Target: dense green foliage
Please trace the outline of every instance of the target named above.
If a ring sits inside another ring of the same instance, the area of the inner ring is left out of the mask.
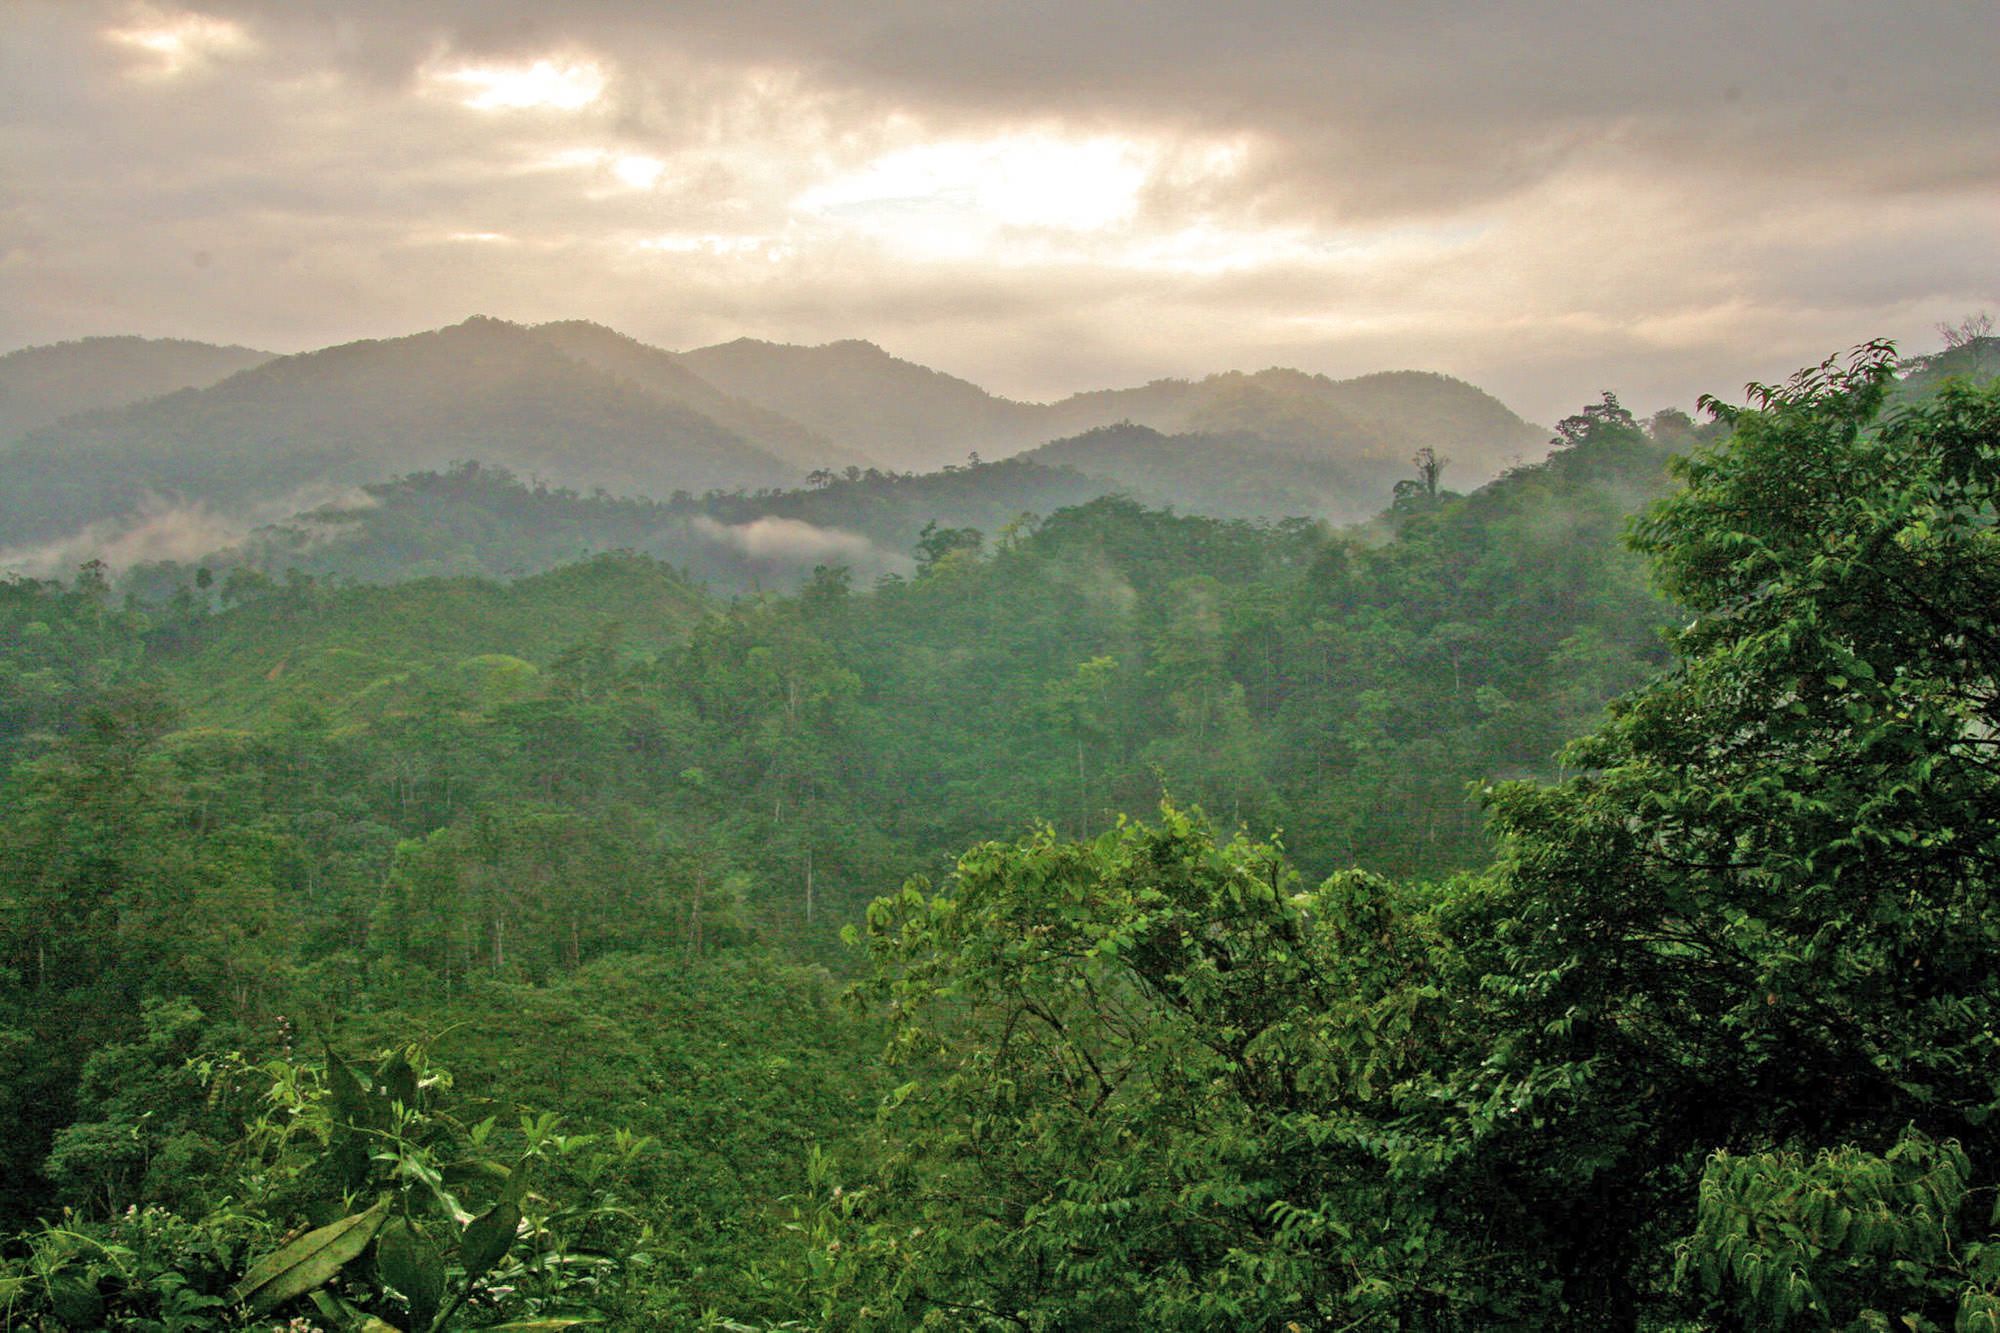
[[[2000,1315],[2000,1236],[1993,1235],[1996,988],[1993,871],[2000,844],[1993,606],[2000,602],[2000,390],[1955,385],[1882,417],[1893,374],[1886,349],[1870,349],[1722,413],[1732,436],[1676,465],[1685,487],[1650,510],[1635,536],[1692,620],[1675,638],[1676,663],[1566,756],[1583,773],[1556,784],[1505,782],[1489,792],[1500,852],[1487,872],[1405,887],[1350,870],[1304,893],[1275,846],[1218,839],[1179,810],[1087,843],[986,844],[962,857],[944,892],[918,881],[870,911],[871,997],[888,1012],[908,1075],[883,1110],[894,1150],[828,1225],[846,1256],[818,1286],[830,1325],[1454,1328],[1470,1326],[1992,1328]]]
[[[819,564],[842,564],[864,579],[912,570],[910,551],[927,522],[995,530],[1029,512],[1047,513],[1119,491],[1124,484],[1018,459],[915,476],[888,474],[873,469],[815,470],[805,489],[682,493],[660,501],[592,494],[523,481],[504,468],[474,462],[365,487],[356,500],[329,503],[258,531],[199,563],[217,577],[281,579],[294,570],[321,580],[379,583],[442,576],[520,577],[600,554],[629,551],[667,562],[719,594],[799,587]],[[125,584],[150,601],[170,596],[193,572],[179,562],[155,562],[130,571]]]
[[[202,1328],[256,1314],[346,1328],[437,1328],[600,1317],[622,1327],[1995,1328],[1995,866],[2000,389],[1899,383],[1883,347],[1690,423],[1669,413],[1642,427],[1609,396],[1560,424],[1552,456],[1461,496],[1424,466],[1365,531],[1175,514],[1112,496],[1025,516],[1012,489],[1068,474],[971,466],[928,479],[829,474],[788,497],[800,523],[902,524],[908,562],[857,589],[851,568],[824,564],[795,592],[722,600],[645,554],[611,553],[510,582],[424,577],[389,586],[162,567],[122,602],[94,566],[73,582],[0,585],[0,1116],[16,1147],[0,1161],[0,1309],[24,1327]],[[465,468],[400,484],[481,505],[642,524],[654,511]]]

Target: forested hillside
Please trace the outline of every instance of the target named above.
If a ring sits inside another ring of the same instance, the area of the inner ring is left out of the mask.
[[[465,572],[516,576],[606,549],[647,550],[730,592],[799,583],[817,563],[844,562],[866,578],[907,568],[907,553],[924,525],[993,527],[1109,493],[1219,518],[1366,520],[1420,447],[1452,461],[1452,478],[1476,483],[1545,448],[1543,433],[1470,384],[1410,371],[1342,381],[1277,369],[1073,396],[1053,405],[1012,401],[855,339],[808,348],[745,340],[676,354],[583,320],[524,325],[478,316],[429,333],[344,344],[290,357],[163,341],[100,339],[21,351],[0,360],[0,570],[45,576],[100,557],[119,570],[163,562],[382,579]],[[1032,450],[1031,460],[1081,477],[979,464]],[[533,495],[504,495],[509,475]]]
[[[575,495],[471,465],[373,486],[317,539],[269,532],[270,558],[0,583],[0,1121],[15,1128],[0,1167],[0,1311],[24,1328],[554,1328],[585,1317],[628,1328],[1982,1328],[2000,1326],[1994,1121],[1995,634],[2000,388],[1912,375],[1880,345],[1694,424],[1676,412],[1640,424],[1610,394],[1559,423],[1546,455],[1463,493],[1422,453],[1361,526],[1172,511],[1030,459],[911,477],[827,467],[804,490],[649,501]],[[799,585],[758,590],[758,551],[831,533]],[[1082,444],[1146,452],[1200,443],[1127,426]],[[683,569],[706,523],[718,571]]]
[[[409,469],[475,458],[538,475],[553,483],[659,490],[784,483],[797,475],[797,466],[654,387],[570,356],[524,327],[476,318],[440,331],[401,339],[357,343],[269,361],[213,385],[34,430],[0,451],[0,532],[10,544],[49,540],[82,525],[141,512],[149,500],[227,514],[269,513],[274,517]]]
[[[672,563],[719,595],[798,587],[820,564],[841,563],[866,583],[885,573],[911,573],[913,549],[927,524],[997,531],[1028,514],[1046,513],[1126,489],[1124,483],[1019,459],[916,475],[884,473],[875,469],[815,470],[801,488],[677,493],[662,501],[579,492],[521,478],[506,468],[473,462],[362,487],[357,494],[260,528],[238,541],[192,560],[150,562],[127,569],[124,584],[151,598],[168,597],[200,567],[216,578],[281,580],[294,571],[318,578],[378,582],[443,575],[518,577],[596,554],[629,550]]]
[[[0,356],[0,447],[19,435],[77,414],[108,411],[184,389],[207,387],[235,373],[272,359],[272,354],[243,347],[214,345],[186,340],[127,337],[98,337],[25,349]]]
[[[900,469],[929,470],[982,450],[991,454],[1011,453],[1041,438],[1035,405],[1000,398],[965,380],[892,356],[875,344],[854,338],[810,348],[746,338],[683,353],[680,360],[697,374],[731,394],[782,413],[833,439]]]

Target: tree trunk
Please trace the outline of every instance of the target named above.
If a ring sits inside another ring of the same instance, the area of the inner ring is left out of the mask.
[[[1079,842],[1087,837],[1088,824],[1085,755],[1083,740],[1080,736],[1077,741],[1077,765],[1079,788],[1079,822],[1077,835]]]

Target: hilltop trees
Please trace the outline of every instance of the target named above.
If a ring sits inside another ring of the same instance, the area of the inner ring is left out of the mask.
[[[898,1148],[880,1189],[842,1213],[849,1255],[822,1293],[861,1322],[984,1319],[996,1325],[1459,1327],[1503,1323],[1613,1330],[1707,1316],[1727,1327],[1990,1328],[2000,1316],[2000,1238],[1989,1234],[2000,1161],[1994,1031],[2000,1030],[2000,640],[1992,609],[2000,603],[2000,389],[1959,385],[1885,413],[1895,362],[1874,344],[1776,388],[1753,386],[1748,409],[1709,404],[1732,434],[1675,465],[1683,485],[1634,529],[1663,586],[1694,618],[1675,638],[1676,663],[1565,756],[1577,777],[1491,790],[1501,857],[1488,873],[1415,889],[1348,873],[1299,894],[1276,848],[1218,841],[1181,812],[1077,846],[1042,838],[969,852],[943,894],[917,883],[870,911],[871,995],[884,1004],[913,1077],[886,1113]],[[1611,398],[1576,419],[1564,466],[1586,467],[1645,438]]]
[[[1710,1149],[1889,1149],[1905,1126],[1964,1143],[1982,1180],[1997,1176],[1991,1036],[2000,1018],[1995,871],[2000,865],[2000,701],[1999,556],[1992,516],[2000,496],[2000,394],[1960,385],[1879,419],[1894,373],[1890,348],[1874,345],[1777,388],[1753,387],[1750,410],[1712,405],[1732,426],[1731,440],[1677,466],[1686,488],[1656,508],[1635,532],[1669,592],[1696,617],[1678,637],[1676,669],[1617,708],[1611,722],[1570,755],[1588,774],[1557,787],[1506,786],[1493,799],[1507,848],[1490,893],[1465,915],[1463,929],[1507,1033],[1486,1076],[1550,1126],[1568,1179],[1549,1196],[1584,1203],[1571,1222],[1581,1245],[1617,1264],[1607,1237],[1643,1233],[1668,1200],[1684,1199],[1693,1164]],[[1760,1285],[1742,1265],[1727,1284],[1730,1296],[1758,1297]],[[1957,1292],[1924,1315],[1950,1319]],[[1630,1273],[1597,1275],[1607,1288]]]

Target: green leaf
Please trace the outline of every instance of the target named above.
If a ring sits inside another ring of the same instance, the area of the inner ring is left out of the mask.
[[[487,1333],[500,1333],[504,1330],[511,1330],[515,1333],[540,1333],[547,1330],[558,1330],[586,1324],[602,1322],[596,1319],[551,1317],[508,1322],[504,1324],[487,1326]]]
[[[534,1158],[524,1156],[512,1170],[506,1173],[506,1177],[502,1192],[502,1199],[507,1202],[518,1205],[526,1195]]]
[[[403,1333],[396,1327],[364,1311],[322,1289],[309,1293],[310,1300],[333,1327],[347,1330],[351,1333]]]
[[[503,1182],[508,1181],[513,1173],[503,1164],[488,1158],[468,1158],[445,1164],[439,1172],[445,1185],[456,1187],[468,1184]]]
[[[371,1124],[370,1104],[360,1080],[350,1067],[329,1044],[327,1048],[327,1082],[332,1095],[334,1128],[330,1138],[329,1155],[340,1183],[347,1189],[358,1189],[366,1183],[369,1174],[370,1156],[367,1144],[359,1129]]]
[[[424,1329],[432,1323],[442,1303],[446,1284],[446,1271],[442,1256],[420,1229],[405,1218],[395,1218],[384,1225],[376,1241],[376,1269],[379,1276],[408,1299],[411,1309],[410,1322],[413,1328]]]
[[[466,1225],[461,1241],[460,1251],[468,1282],[476,1279],[496,1265],[513,1245],[521,1216],[518,1203],[509,1197]]]
[[[365,1092],[358,1076],[329,1043],[326,1048],[328,1085],[333,1098],[333,1112],[337,1120],[352,1124],[361,1122],[365,1114],[366,1104]]]
[[[370,1156],[367,1143],[360,1132],[343,1124],[335,1128],[331,1136],[328,1151],[338,1179],[344,1188],[357,1189],[366,1183],[370,1167]]]
[[[418,1081],[416,1073],[401,1050],[390,1056],[379,1069],[376,1078],[378,1094],[394,1102],[399,1102],[407,1108],[415,1107]]]
[[[365,1250],[388,1216],[390,1197],[385,1195],[369,1209],[310,1232],[264,1258],[250,1270],[232,1291],[232,1301],[246,1305],[261,1314],[324,1284]]]

